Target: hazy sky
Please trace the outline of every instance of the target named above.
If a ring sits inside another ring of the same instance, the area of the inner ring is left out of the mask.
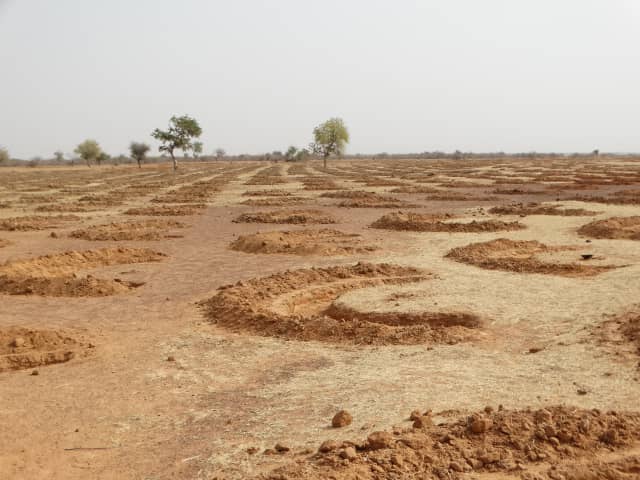
[[[110,154],[124,153],[131,139],[152,142],[149,133],[156,127],[164,127],[172,114],[191,114],[201,122],[206,153],[220,146],[230,153],[256,153],[308,145],[313,127],[330,116],[343,116],[353,137],[348,152],[415,152],[428,150],[521,151],[640,151],[640,0],[331,0],[0,0],[0,142],[17,158],[50,157],[57,148],[69,153],[83,138],[96,138]]]

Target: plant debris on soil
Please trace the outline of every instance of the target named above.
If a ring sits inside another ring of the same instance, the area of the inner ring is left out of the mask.
[[[262,212],[246,213],[242,214],[232,221],[236,223],[262,223],[285,224],[333,224],[338,222],[330,215],[318,210],[302,210],[284,211],[280,210],[278,211]]]
[[[202,303],[208,318],[214,323],[232,331],[241,331],[264,336],[274,336],[308,341],[313,340],[337,343],[372,344],[376,345],[393,344],[441,343],[450,344],[475,338],[474,331],[481,323],[457,314],[427,312],[376,314],[350,312],[339,308],[332,309],[332,303],[341,294],[352,290],[379,285],[392,284],[404,284],[428,279],[428,275],[414,268],[383,264],[358,263],[352,266],[342,266],[294,270],[221,287],[217,295]]]
[[[503,215],[517,215],[521,216],[538,215],[563,216],[592,216],[597,214],[598,212],[586,210],[581,208],[562,208],[562,205],[542,205],[538,203],[530,203],[526,204],[520,203],[510,205],[493,207],[487,211],[492,214]]]
[[[390,230],[422,232],[447,232],[456,233],[465,232],[469,233],[482,232],[512,231],[527,228],[519,222],[506,222],[495,220],[478,221],[474,220],[470,222],[445,222],[440,219],[448,217],[445,215],[436,215],[412,213],[396,212],[385,215],[371,224],[371,228]]]
[[[306,230],[259,232],[255,234],[241,236],[231,243],[230,247],[235,250],[251,253],[273,254],[278,253],[301,255],[341,255],[367,253],[376,250],[375,246],[366,245],[360,240],[361,236],[357,234],[348,234],[334,229],[321,229],[317,230]]]
[[[397,428],[392,431],[376,431],[361,441],[325,442],[316,454],[288,464],[258,478],[265,480],[321,479],[350,480],[425,479],[462,480],[472,478],[469,474],[496,473],[510,474],[523,480],[623,480],[637,478],[640,471],[640,455],[631,450],[640,440],[640,414],[634,413],[578,409],[565,406],[554,406],[536,410],[509,410],[488,408],[448,423],[437,423],[430,411],[412,413],[413,426],[409,428]],[[599,458],[613,452],[619,452],[618,456],[608,460]]]
[[[160,220],[154,219],[135,222],[112,223],[94,226],[84,229],[72,231],[69,235],[70,237],[93,241],[122,241],[145,240],[158,240],[169,237],[167,233],[170,229],[177,229],[186,227],[183,223],[172,220]],[[176,238],[173,234],[171,237]]]
[[[15,370],[26,369],[69,361],[77,355],[85,352],[88,346],[71,337],[54,330],[35,330],[19,327],[5,327],[0,329],[0,372]]]
[[[606,219],[594,221],[579,228],[578,233],[587,237],[599,239],[617,239],[640,240],[640,216],[632,216],[630,217],[614,217]]]
[[[15,295],[34,295],[62,297],[105,296],[125,292],[142,285],[141,283],[124,281],[119,279],[102,279],[89,275],[82,277],[76,276],[78,271],[107,266],[161,261],[166,255],[147,249],[125,248],[106,248],[97,250],[73,251],[48,255],[27,260],[17,260],[0,265],[0,293]]]
[[[576,247],[550,247],[537,241],[516,241],[503,238],[494,240],[470,244],[466,246],[454,248],[445,257],[460,262],[491,270],[499,270],[522,273],[530,273],[559,275],[572,277],[587,276],[594,276],[617,267],[611,266],[589,265],[574,263],[545,262],[535,257],[539,254],[569,250],[574,250]]]

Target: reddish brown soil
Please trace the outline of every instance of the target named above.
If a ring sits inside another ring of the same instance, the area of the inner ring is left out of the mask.
[[[445,256],[458,262],[464,263],[491,270],[501,270],[522,273],[552,274],[572,277],[585,276],[593,276],[615,268],[611,266],[595,266],[576,263],[547,263],[536,258],[536,254],[572,249],[575,247],[550,247],[536,241],[516,241],[503,238],[485,242],[475,243],[453,249]]]
[[[249,253],[273,254],[278,253],[301,255],[342,255],[362,253],[366,253],[376,250],[375,247],[363,244],[360,239],[360,235],[346,233],[331,229],[322,229],[318,230],[277,231],[267,232],[261,232],[254,234],[241,236],[229,245],[232,249]]]
[[[60,332],[51,330],[35,330],[19,327],[7,327],[0,329],[0,372],[12,370],[28,369],[51,364],[67,362],[78,355],[84,354],[89,346],[80,342],[75,339]]]
[[[97,250],[64,252],[26,260],[13,261],[0,265],[0,293],[15,295],[34,295],[62,297],[106,296],[124,292],[139,287],[140,283],[128,282],[117,279],[100,279],[92,276],[78,277],[75,272],[107,266],[161,261],[166,255],[146,249],[124,248],[106,248]]]
[[[75,238],[93,241],[122,241],[145,240],[158,240],[169,237],[168,231],[172,229],[182,228],[186,227],[183,223],[171,220],[157,220],[155,219],[136,222],[111,223],[107,224],[94,226],[84,229],[72,231],[68,236]],[[171,237],[176,238],[173,234]]]
[[[397,200],[393,197],[380,195],[373,192],[364,191],[360,190],[343,190],[345,191],[328,192],[321,194],[320,197],[328,198],[347,199],[369,199],[383,201],[393,201]]]
[[[392,193],[415,194],[425,194],[440,193],[443,191],[433,187],[423,186],[400,186],[389,191]]]
[[[446,222],[441,221],[446,215],[441,216],[398,212],[385,215],[371,224],[371,228],[390,230],[424,232],[448,232],[452,233],[465,232],[469,233],[482,232],[512,231],[527,228],[518,222],[504,222],[496,220],[474,221],[466,223]]]
[[[7,246],[11,244],[12,243],[7,240],[0,238],[0,248],[6,247]]]
[[[354,314],[343,310],[331,310],[331,304],[340,294],[353,290],[382,284],[400,284],[419,281],[428,278],[425,273],[412,268],[383,264],[371,264],[359,263],[353,266],[342,266],[296,270],[221,287],[217,295],[202,303],[208,318],[214,323],[232,331],[245,332],[258,335],[281,337],[307,341],[314,340],[336,343],[369,344],[382,345],[386,344],[455,343],[473,338],[476,324],[470,329],[468,319],[464,319],[462,327],[459,316],[443,314],[385,315]]]
[[[165,206],[155,206],[132,208],[125,211],[124,213],[128,215],[153,216],[189,216],[197,213],[207,206],[204,204],[189,204],[185,205]]]
[[[548,192],[537,190],[532,190],[516,188],[508,189],[498,188],[494,190],[493,189],[492,193],[502,195],[540,195]]]
[[[278,210],[276,211],[264,212],[246,213],[241,215],[232,221],[236,223],[262,223],[285,224],[330,224],[337,223],[336,219],[329,215],[319,210],[296,210],[286,211]]]
[[[479,196],[457,192],[444,192],[446,193],[428,195],[424,200],[431,201],[475,201],[479,202],[484,201],[493,201],[498,199],[494,196]]]
[[[32,216],[27,216],[8,218],[0,220],[0,230],[11,231],[28,231],[50,229],[62,227],[65,222],[77,221],[82,218],[74,215],[42,216],[30,215]]]
[[[609,348],[616,356],[624,356],[637,358],[640,354],[640,309],[636,308],[621,315],[618,315],[603,322],[595,327],[593,332],[599,344]],[[637,364],[640,368],[640,363]]]
[[[528,480],[588,480],[592,479],[621,480],[637,478],[640,471],[640,455],[631,453],[624,456],[640,441],[640,415],[635,413],[605,412],[560,406],[537,410],[510,411],[490,408],[450,423],[435,424],[430,412],[412,414],[413,428],[398,428],[391,432],[382,431],[372,433],[362,442],[326,442],[318,453],[280,468],[259,478],[272,480],[305,479],[310,480],[331,478],[337,480],[434,479],[461,480],[471,478],[469,474],[496,473],[504,472]],[[608,461],[598,460],[597,455],[605,455],[611,452],[620,452],[620,458]]]
[[[619,239],[640,240],[640,216],[634,216],[630,217],[614,217],[602,220],[598,220],[582,226],[578,231],[579,234],[588,237],[599,239]]]
[[[561,205],[543,205],[536,203],[530,203],[526,204],[520,203],[509,205],[490,208],[488,213],[500,215],[517,215],[521,216],[536,215],[565,216],[589,216],[596,215],[598,212],[591,211],[580,208],[561,208]]]

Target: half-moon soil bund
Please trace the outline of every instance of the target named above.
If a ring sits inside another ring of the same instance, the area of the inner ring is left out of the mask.
[[[320,341],[341,344],[362,344],[377,345],[400,344],[441,343],[451,344],[467,340],[474,336],[473,328],[444,326],[447,322],[438,322],[432,317],[430,322],[393,322],[390,318],[374,317],[372,322],[365,318],[334,318],[329,310],[334,300],[346,292],[367,287],[394,284],[398,285],[422,281],[429,278],[427,273],[413,268],[386,264],[359,263],[355,265],[294,270],[222,287],[214,297],[201,303],[207,316],[212,322],[231,331],[309,341]]]
[[[72,251],[49,255],[26,260],[18,260],[0,265],[0,293],[12,295],[36,295],[58,297],[73,297],[106,296],[126,292],[144,284],[137,282],[129,282],[118,279],[103,279],[88,275],[80,277],[76,274],[80,271],[109,266],[162,261],[167,255],[149,249],[127,248],[105,248],[96,250],[80,251]]]
[[[640,240],[640,216],[632,216],[630,217],[614,217],[595,221],[582,226],[578,230],[578,234],[588,237],[598,239],[617,239]]]
[[[398,212],[385,215],[371,224],[371,228],[400,231],[429,232],[470,233],[474,233],[521,230],[527,227],[517,222],[506,222],[494,220],[463,222],[445,222],[440,220],[446,216]]]
[[[19,327],[0,328],[0,372],[25,369],[66,362],[85,352],[88,346],[69,336],[55,330],[35,330]]]
[[[293,210],[289,211],[283,210],[275,210],[277,211],[245,213],[233,220],[234,223],[261,223],[284,224],[332,224],[337,223],[336,219],[330,215],[318,210]]]
[[[231,243],[230,248],[239,251],[256,254],[278,254],[311,255],[322,255],[329,256],[368,253],[377,249],[373,246],[364,244],[360,239],[360,235],[354,234],[349,234],[333,229],[310,229],[306,230],[259,232],[254,234],[241,236]]]
[[[611,265],[590,265],[572,262],[573,263],[546,262],[539,259],[536,255],[548,253],[572,250],[576,250],[576,247],[568,246],[551,247],[536,241],[516,241],[503,238],[490,241],[474,243],[465,246],[452,249],[445,257],[456,261],[489,270],[498,270],[521,273],[531,273],[557,275],[571,277],[585,277],[594,276],[618,267]]]
[[[290,479],[323,480],[443,479],[458,480],[477,478],[493,478],[537,480],[624,480],[637,479],[640,471],[640,453],[637,447],[640,437],[640,415],[634,413],[580,409],[564,406],[552,406],[536,410],[511,410],[487,408],[467,415],[456,413],[456,417],[439,422],[430,411],[415,410],[411,415],[412,427],[396,427],[391,431],[376,431],[363,440],[325,441],[314,455],[289,461],[268,474],[257,477],[263,480],[277,480]],[[437,416],[450,416],[446,411]]]

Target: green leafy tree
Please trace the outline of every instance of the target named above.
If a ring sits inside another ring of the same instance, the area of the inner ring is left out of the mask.
[[[150,151],[150,146],[144,143],[140,142],[131,142],[129,148],[131,157],[136,160],[139,168],[141,168],[141,163],[145,160],[146,154]]]
[[[202,153],[203,151],[203,143],[198,141],[199,142],[193,142],[192,151],[193,149],[193,155],[196,160]]]
[[[294,161],[296,156],[298,152],[297,148],[294,146],[290,146],[285,153],[286,162],[287,161]]]
[[[0,147],[0,164],[8,162],[10,158],[8,150],[5,148]]]
[[[91,166],[91,161],[101,161],[100,157],[103,153],[97,141],[89,139],[78,145],[74,151],[82,159],[87,163],[87,166]]]
[[[111,158],[111,156],[105,152],[101,152],[99,156],[97,158],[97,163],[99,166],[103,163],[101,162],[106,162],[110,160]]]
[[[193,139],[201,136],[202,130],[197,121],[188,115],[178,117],[176,116],[171,117],[168,130],[155,129],[150,136],[162,143],[160,144],[159,151],[168,153],[172,159],[174,172],[177,169],[177,161],[174,154],[175,150],[181,150],[186,154],[188,151],[193,149]]]
[[[64,160],[64,154],[62,151],[58,150],[59,151],[54,152],[54,157],[56,162],[58,163],[62,163]]]
[[[341,155],[349,141],[349,133],[342,119],[338,118],[332,118],[318,126],[313,130],[314,142],[311,146],[313,153],[323,156],[324,167],[326,170],[327,162],[327,158],[332,155]]]

